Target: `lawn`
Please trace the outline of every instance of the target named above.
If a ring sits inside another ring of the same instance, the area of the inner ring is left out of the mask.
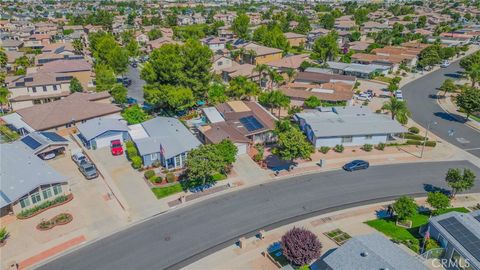
[[[166,197],[183,191],[183,189],[180,183],[177,183],[172,185],[164,187],[156,187],[152,188],[152,191],[158,199]]]
[[[421,237],[418,232],[420,227],[427,224],[431,213],[426,213],[419,213],[410,219],[412,222],[412,228],[404,228],[397,226],[395,218],[388,218],[371,220],[364,223],[391,238],[398,241],[415,241],[420,239]],[[442,211],[437,214],[442,214],[454,211],[465,213],[469,212],[469,210],[465,208],[461,207],[462,208],[450,208]],[[412,250],[416,251],[413,247]]]
[[[386,83],[390,83],[392,79],[393,78],[382,76],[377,76],[372,79],[374,80],[381,81]]]

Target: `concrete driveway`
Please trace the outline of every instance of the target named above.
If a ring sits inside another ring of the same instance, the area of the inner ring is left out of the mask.
[[[116,186],[126,203],[125,207],[132,219],[143,218],[155,214],[164,210],[159,202],[143,179],[143,174],[133,169],[130,164],[125,155],[119,156],[114,156],[110,153],[110,149],[108,147],[95,150],[88,150],[88,153],[92,158],[94,162],[107,180],[111,180]]]

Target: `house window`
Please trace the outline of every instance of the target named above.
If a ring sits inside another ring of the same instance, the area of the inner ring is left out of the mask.
[[[222,61],[218,61],[218,66],[222,66],[223,64],[223,62]]]
[[[58,195],[58,194],[62,193],[62,186],[59,184],[53,186],[53,191],[54,195]]]
[[[44,92],[46,92],[47,91],[47,87],[45,86],[42,87]]]
[[[37,92],[36,89],[36,87],[32,87],[32,90],[35,94]]]
[[[42,200],[39,192],[35,192],[37,193],[34,193],[30,196],[33,204],[35,204],[41,201]]]
[[[50,187],[47,188],[43,190],[42,189],[43,197],[44,199],[48,199],[48,198],[52,197],[52,191]]]
[[[157,160],[157,153],[154,153],[150,155],[151,160],[154,161],[152,160]]]
[[[342,137],[342,143],[351,143],[353,141],[353,137],[351,136],[344,136],[346,137]]]
[[[68,128],[72,126],[72,125],[73,124],[69,123],[65,125],[67,129]]]
[[[56,91],[57,89],[57,85],[53,85],[53,90]]]
[[[25,197],[21,199],[20,200],[20,204],[21,208],[24,208],[30,206],[30,201],[28,196],[26,197]]]
[[[175,158],[175,163],[176,167],[177,167],[181,166],[181,162],[180,157],[181,159],[180,155],[177,155]]]
[[[365,138],[366,140],[370,140],[374,137],[371,135],[366,135]]]

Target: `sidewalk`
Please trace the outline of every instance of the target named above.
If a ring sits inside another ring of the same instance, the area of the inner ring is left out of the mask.
[[[340,229],[351,236],[355,236],[372,233],[377,231],[363,222],[377,218],[376,212],[383,209],[385,205],[391,204],[391,201],[368,205],[352,208],[321,215],[283,226],[265,233],[265,238],[261,240],[254,237],[245,240],[246,246],[243,248],[233,245],[201,259],[198,261],[184,268],[189,270],[216,269],[278,269],[272,262],[261,254],[271,244],[281,239],[281,237],[285,232],[294,227],[303,227],[310,230],[316,234],[322,244],[322,255],[331,249],[339,247],[323,233],[336,229]],[[468,207],[480,202],[480,194],[476,193],[457,197],[452,203],[452,207]],[[415,199],[419,205],[426,205],[425,198]],[[404,248],[407,252],[411,252],[408,248]],[[416,255],[412,252],[412,256]]]

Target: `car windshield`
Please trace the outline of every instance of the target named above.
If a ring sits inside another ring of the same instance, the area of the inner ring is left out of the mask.
[[[88,166],[90,167],[86,167],[85,170],[87,172],[91,172],[95,170],[95,167],[93,166]]]
[[[113,142],[112,147],[121,147],[121,144],[119,143],[114,143]]]

